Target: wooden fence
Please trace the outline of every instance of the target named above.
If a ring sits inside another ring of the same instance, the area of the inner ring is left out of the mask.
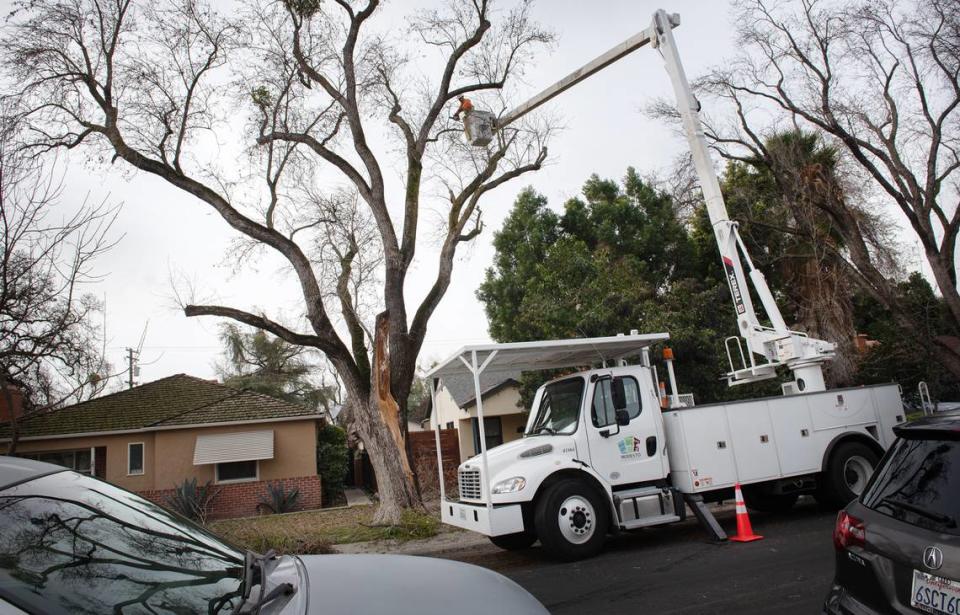
[[[431,431],[409,432],[407,436],[409,440],[410,461],[419,481],[421,491],[425,500],[436,499],[439,495],[435,433]],[[440,433],[440,447],[444,470],[445,486],[448,494],[452,494],[457,487],[457,468],[461,461],[458,434],[457,429],[442,429]]]

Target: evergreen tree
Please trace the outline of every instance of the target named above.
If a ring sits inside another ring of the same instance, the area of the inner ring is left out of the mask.
[[[220,339],[224,346],[224,361],[217,365],[218,374],[224,384],[235,388],[257,392],[314,408],[326,407],[336,399],[337,388],[317,381],[316,376],[321,370],[321,366],[309,361],[309,347],[295,346],[260,329],[249,332],[232,323],[226,323],[221,326]]]

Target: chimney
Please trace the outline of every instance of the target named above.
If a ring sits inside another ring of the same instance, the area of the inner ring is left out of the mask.
[[[8,386],[7,390],[12,401],[12,413],[7,401],[7,392],[0,391],[0,423],[5,423],[11,420],[12,417],[20,417],[23,413],[23,396],[20,390],[14,386]]]

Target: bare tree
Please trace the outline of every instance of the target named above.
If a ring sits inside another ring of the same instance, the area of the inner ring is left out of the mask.
[[[14,412],[11,385],[22,392],[25,416],[57,407],[70,400],[76,401],[97,394],[107,383],[109,367],[105,360],[98,323],[101,304],[92,294],[82,292],[82,286],[98,279],[92,267],[93,260],[114,245],[106,236],[119,210],[104,203],[80,207],[75,213],[64,218],[58,216],[63,187],[54,161],[25,156],[13,146],[16,126],[5,120],[0,133],[0,285],[0,387],[10,414],[8,454],[16,453],[19,435],[19,419]]]
[[[896,204],[920,240],[934,276],[955,323],[960,330],[960,306],[956,270],[957,235],[960,230],[960,107],[960,5],[944,0],[913,2],[890,0],[863,0],[854,5],[808,0],[772,4],[761,0],[739,0],[736,4],[741,54],[696,82],[706,108],[715,119],[727,111],[732,123],[712,123],[706,132],[719,152],[732,159],[766,159],[775,170],[778,163],[763,144],[771,126],[815,130],[829,136],[870,181],[875,192]],[[820,211],[843,237],[842,248],[838,253],[849,266],[853,280],[887,307],[907,330],[916,329],[907,311],[898,304],[896,288],[877,248],[884,241],[873,233],[868,209],[843,193],[843,186],[827,185],[812,167],[805,178],[779,174],[802,192],[814,188],[833,190],[834,197],[818,199]],[[934,338],[938,359],[960,378],[960,349],[949,335]]]
[[[407,399],[428,323],[449,285],[457,248],[481,232],[480,202],[491,190],[544,164],[549,126],[528,125],[500,131],[492,145],[482,149],[466,147],[447,113],[457,95],[483,96],[502,105],[505,89],[551,35],[529,20],[529,1],[496,13],[488,0],[452,1],[446,7],[412,15],[406,31],[378,22],[380,1],[316,0],[250,1],[233,23],[199,0],[174,0],[148,6],[125,0],[41,0],[21,3],[2,43],[6,63],[30,107],[26,117],[34,127],[33,148],[75,148],[83,145],[160,178],[212,208],[235,230],[284,258],[301,289],[306,332],[261,313],[220,305],[187,305],[186,316],[222,316],[265,330],[291,343],[321,350],[336,370],[344,388],[350,428],[363,440],[378,478],[381,503],[375,522],[397,522],[403,508],[421,505],[402,444],[398,416]],[[356,193],[373,222],[382,257],[378,313],[373,323],[363,322],[357,293],[349,289],[357,274],[348,239],[333,240],[320,212],[313,221],[298,214],[311,202],[295,190],[318,169],[340,189],[345,184]],[[420,243],[421,210],[427,202],[445,203],[436,278],[423,300],[408,310],[406,278]],[[212,142],[254,147],[257,172],[237,178],[207,155]],[[321,286],[316,246],[340,249],[337,280],[348,280],[346,293]],[[400,170],[402,187],[392,195],[385,169]],[[237,144],[239,110],[246,113],[251,127]]]

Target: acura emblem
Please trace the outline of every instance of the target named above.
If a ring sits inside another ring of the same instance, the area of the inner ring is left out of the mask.
[[[938,547],[930,546],[925,548],[923,555],[923,562],[926,567],[932,570],[937,570],[942,566],[943,560],[943,553]]]

